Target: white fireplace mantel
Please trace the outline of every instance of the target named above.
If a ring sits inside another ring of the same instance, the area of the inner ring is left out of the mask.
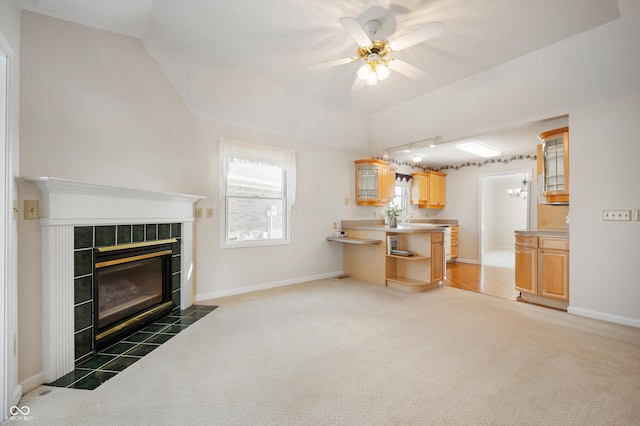
[[[201,196],[139,189],[106,185],[52,177],[26,177],[25,180],[32,182],[39,188],[43,195],[41,210],[41,216],[43,224],[54,225],[72,224],[70,225],[97,224],[140,223],[157,220],[180,222],[185,220],[193,221],[193,205],[196,201],[206,198]]]
[[[42,229],[43,337],[43,377],[46,382],[51,382],[74,370],[74,226],[158,223],[181,223],[181,270],[186,272],[181,275],[181,310],[192,305],[193,278],[188,271],[192,271],[193,235],[193,204],[205,197],[199,196],[112,186],[51,177],[24,177],[26,181],[34,183],[42,193],[41,223]]]

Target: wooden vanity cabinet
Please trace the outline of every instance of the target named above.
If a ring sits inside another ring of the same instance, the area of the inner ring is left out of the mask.
[[[417,204],[419,208],[442,209],[445,207],[446,197],[446,174],[433,171],[425,171],[412,174],[413,179],[411,193],[411,204]]]
[[[371,159],[355,160],[356,172],[356,204],[359,206],[384,206],[393,200],[395,193],[395,168],[388,162],[381,160]]]

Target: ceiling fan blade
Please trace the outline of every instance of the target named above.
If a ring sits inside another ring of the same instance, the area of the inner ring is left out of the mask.
[[[426,76],[427,73],[423,70],[401,60],[394,59],[389,62],[388,66],[393,70],[410,78],[415,80],[419,80]]]
[[[356,60],[358,60],[354,58],[342,58],[344,59],[340,59],[326,62],[312,65],[306,67],[306,70],[310,71],[327,68],[344,64],[350,63]]]
[[[353,39],[359,46],[364,47],[371,45],[371,41],[359,22],[356,18],[346,17],[340,18],[340,22],[344,29]]]
[[[441,35],[445,29],[444,24],[436,21],[425,26],[390,43],[391,49],[396,52],[401,50],[426,41]]]

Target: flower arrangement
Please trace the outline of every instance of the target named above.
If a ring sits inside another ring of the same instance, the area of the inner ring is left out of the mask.
[[[403,213],[403,209],[398,206],[399,205],[394,204],[390,204],[390,205],[385,211],[385,215],[388,219],[389,227],[393,228],[397,227],[397,217],[401,215]]]
[[[399,207],[399,206],[395,204],[391,204],[385,211],[385,216],[389,218],[396,218],[402,214],[403,213],[403,209]]]

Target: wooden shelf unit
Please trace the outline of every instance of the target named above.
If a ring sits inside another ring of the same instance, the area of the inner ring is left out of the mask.
[[[398,233],[388,232],[387,235],[398,235],[398,249],[416,252],[415,256],[405,256],[386,254],[385,269],[385,280],[387,286],[413,292],[424,291],[438,286],[441,278],[437,276],[440,269],[432,263],[443,259],[442,253],[438,256],[431,256],[434,248],[442,250],[442,233]]]

